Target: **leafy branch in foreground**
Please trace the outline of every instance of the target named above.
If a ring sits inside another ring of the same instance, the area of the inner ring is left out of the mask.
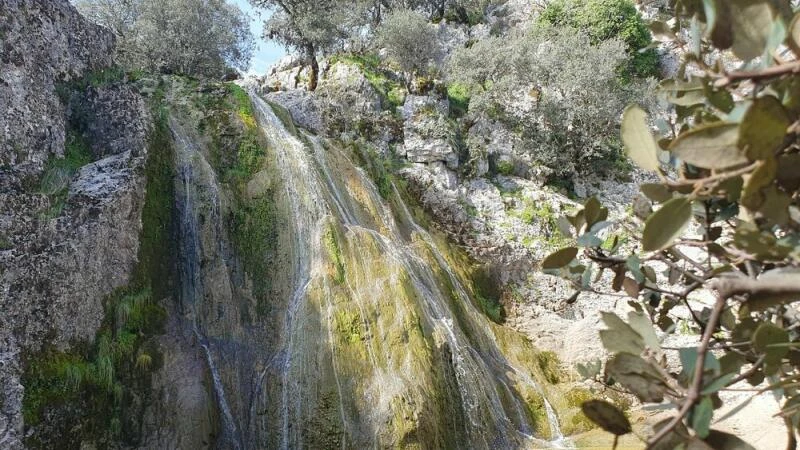
[[[643,169],[657,173],[660,182],[640,185],[644,206],[636,209],[639,216],[610,222],[608,210],[595,197],[588,200],[580,211],[559,221],[563,233],[575,238],[576,245],[556,251],[542,262],[543,271],[567,279],[577,291],[627,296],[633,310],[625,320],[605,312],[600,337],[610,356],[601,375],[601,363],[577,367],[583,376],[621,385],[644,402],[659,403],[667,399],[674,405],[675,415],[656,424],[646,441],[649,448],[752,448],[740,438],[711,428],[714,412],[724,405],[719,393],[744,380],[754,386],[754,395],[770,391],[781,400],[780,414],[787,427],[789,448],[796,448],[800,413],[800,294],[800,68],[800,13],[794,15],[789,1],[755,0],[679,0],[674,3],[675,21],[650,24],[655,38],[682,50],[683,60],[676,76],[660,84],[659,91],[672,106],[670,116],[654,119],[660,134],[654,137],[646,113],[637,106],[628,107],[623,116],[621,136],[629,157]],[[595,401],[583,405],[586,416],[617,436],[632,432],[629,422],[607,404]],[[677,332],[676,312],[688,316],[701,335],[698,346],[678,349],[663,349],[657,336]],[[669,351],[678,351],[682,372],[671,374],[666,363]],[[735,406],[728,415],[739,412],[744,404]]]

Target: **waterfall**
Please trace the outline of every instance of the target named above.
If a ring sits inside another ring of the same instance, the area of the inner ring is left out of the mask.
[[[205,294],[205,289],[200,260],[201,249],[200,234],[198,230],[198,212],[202,207],[210,205],[216,212],[214,216],[218,219],[220,204],[219,187],[214,173],[182,126],[171,117],[169,124],[176,147],[176,156],[178,175],[178,197],[180,256],[180,275],[181,283],[180,298],[182,313],[195,340],[202,350],[204,359],[212,382],[213,393],[220,419],[219,426],[221,433],[217,444],[219,448],[238,449],[243,448],[241,436],[229,404],[218,367],[209,341],[203,329],[202,322],[204,314],[200,311]],[[219,232],[222,226],[218,220],[214,220],[215,229]],[[200,190],[204,191],[202,198],[197,198]]]
[[[392,205],[382,198],[374,182],[340,149],[306,133],[296,135],[287,129],[267,102],[252,93],[258,121],[274,153],[275,172],[281,175],[281,194],[289,213],[291,250],[292,290],[282,323],[282,340],[274,351],[280,358],[280,400],[275,402],[282,419],[278,439],[280,448],[308,447],[312,427],[303,428],[303,423],[324,419],[332,442],[343,448],[393,446],[398,435],[415,438],[414,426],[429,426],[438,431],[438,440],[477,448],[570,447],[572,443],[562,435],[555,412],[540,387],[524,368],[515,366],[502,352],[486,319],[473,305],[467,290],[431,235],[415,221],[395,187]],[[551,435],[550,441],[535,439],[536,425],[531,422],[523,392],[541,394]],[[330,276],[332,263],[341,276]],[[337,397],[335,406],[329,404],[329,394]],[[437,412],[430,417],[420,410]],[[467,423],[458,424],[461,415]],[[464,436],[451,436],[463,430]]]

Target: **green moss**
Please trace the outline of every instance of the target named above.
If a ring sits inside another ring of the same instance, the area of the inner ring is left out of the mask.
[[[257,300],[257,312],[261,315],[268,314],[268,306],[266,300],[272,286],[269,270],[271,262],[276,256],[279,236],[279,227],[278,216],[269,195],[261,198],[246,201],[242,200],[234,211],[234,217],[232,227],[234,244],[246,270],[253,282],[253,290]]]
[[[0,235],[0,251],[9,250],[13,248],[13,246],[11,242],[8,238],[3,235]]]
[[[407,92],[403,84],[393,79],[391,71],[382,69],[380,65],[380,58],[376,55],[372,54],[362,55],[351,54],[349,55],[336,55],[329,60],[331,65],[338,63],[350,64],[358,67],[372,87],[379,93],[382,98],[382,103],[388,110],[393,111],[404,103]]]
[[[256,121],[253,106],[250,98],[246,91],[239,86],[233,83],[227,83],[226,86],[227,90],[234,100],[234,107],[241,121],[250,129],[256,128]]]
[[[362,321],[360,314],[357,312],[340,309],[336,311],[334,318],[334,326],[337,333],[343,341],[350,343],[358,343],[363,340]]]
[[[340,247],[338,241],[335,228],[331,225],[328,225],[323,237],[323,243],[330,259],[334,265],[335,271],[334,280],[341,285],[345,280],[345,268]]]
[[[513,174],[515,168],[513,163],[509,161],[499,161],[496,165],[497,173],[508,176]]]
[[[300,138],[300,134],[296,127],[289,111],[280,105],[276,104],[277,103],[267,102],[275,114],[289,132],[296,137]]]
[[[553,384],[560,383],[562,376],[562,371],[560,367],[560,362],[557,355],[553,352],[549,351],[544,351],[536,353],[536,359],[537,365],[544,377],[549,383]]]

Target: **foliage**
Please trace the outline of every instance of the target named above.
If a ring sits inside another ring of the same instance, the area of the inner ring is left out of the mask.
[[[447,94],[451,115],[457,118],[463,116],[468,112],[470,99],[470,88],[460,83],[450,83],[447,87]]]
[[[386,18],[379,28],[377,33],[378,45],[385,48],[389,59],[399,67],[403,72],[411,74],[421,74],[426,72],[429,66],[436,57],[439,51],[436,32],[423,15],[415,11],[406,9],[401,9],[393,12]]]
[[[620,39],[625,43],[629,59],[620,69],[620,74],[625,78],[635,75],[641,77],[657,77],[659,73],[659,58],[655,50],[648,48],[651,42],[651,34],[647,26],[631,0],[555,0],[547,5],[540,16],[540,20],[556,26],[565,26],[585,31],[594,45],[609,39]]]
[[[454,53],[448,64],[448,79],[469,89],[470,99],[469,106],[470,114],[483,115],[500,122],[518,136],[520,150],[530,154],[535,161],[549,168],[554,178],[570,178],[579,173],[615,170],[622,153],[616,127],[625,104],[642,98],[649,88],[648,82],[621,83],[617,76],[617,68],[624,58],[624,44],[615,38],[591,45],[591,37],[575,29],[536,26],[523,35],[487,38]]]
[[[50,208],[44,213],[43,218],[47,219],[56,217],[60,215],[66,201],[70,182],[80,168],[92,161],[92,155],[88,143],[84,137],[73,129],[69,128],[63,157],[50,159],[47,164],[43,173],[38,191],[47,195],[50,201]]]
[[[393,111],[404,103],[407,91],[403,85],[393,77],[393,73],[380,66],[381,61],[378,56],[369,54],[339,54],[331,57],[329,61],[330,65],[338,63],[350,64],[358,67],[372,87],[381,95],[383,106],[391,111]]]
[[[246,70],[253,50],[253,39],[249,25],[249,18],[235,6],[223,0],[79,0],[75,5],[82,13],[94,21],[110,28],[117,36],[118,60],[129,70],[142,69],[199,76],[220,77],[226,74],[230,67]]]
[[[710,428],[716,411],[724,405],[718,393],[744,380],[781,400],[781,411],[793,443],[800,418],[800,392],[795,383],[800,374],[796,306],[800,296],[800,144],[797,122],[800,117],[799,39],[800,13],[792,19],[789,1],[736,1],[726,2],[678,2],[674,27],[660,22],[651,25],[658,37],[686,50],[681,68],[673,79],[662,82],[658,92],[673,105],[673,114],[657,118],[659,135],[654,137],[645,113],[634,105],[624,112],[621,135],[628,155],[644,169],[658,174],[660,182],[640,185],[642,193],[651,203],[651,212],[644,222],[633,216],[616,223],[609,220],[608,211],[595,197],[588,200],[582,210],[565,218],[563,232],[576,237],[576,246],[561,249],[541,262],[545,272],[567,279],[578,292],[625,293],[633,310],[625,320],[609,312],[601,317],[607,329],[600,332],[601,341],[611,355],[601,375],[601,363],[578,367],[583,375],[618,384],[645,402],[659,403],[668,398],[677,410],[674,416],[656,424],[647,441],[649,447],[752,448],[736,437]],[[701,332],[698,346],[678,349],[681,373],[666,371],[667,349],[661,347],[658,335],[679,332],[672,310],[679,305],[689,310],[691,320]],[[585,415],[615,435],[629,432],[629,426],[608,404],[585,402]],[[744,63],[730,72],[720,60],[727,48]],[[709,304],[701,300],[703,291],[715,297]],[[733,415],[753,398],[732,406]],[[622,234],[633,242],[623,246]]]

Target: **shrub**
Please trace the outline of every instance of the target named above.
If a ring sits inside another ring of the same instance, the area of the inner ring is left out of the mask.
[[[416,11],[405,9],[395,11],[388,16],[378,29],[377,33],[379,45],[386,48],[389,59],[407,74],[420,74],[425,72],[436,57],[439,51],[437,36],[435,31],[424,16]]]
[[[630,0],[553,0],[542,12],[540,20],[555,26],[575,28],[586,32],[594,45],[610,39],[621,39],[626,45],[629,61],[620,67],[620,74],[623,79],[630,79],[631,74],[643,77],[656,77],[660,74],[658,54],[653,49],[643,50],[651,43],[652,37],[647,25]]]

